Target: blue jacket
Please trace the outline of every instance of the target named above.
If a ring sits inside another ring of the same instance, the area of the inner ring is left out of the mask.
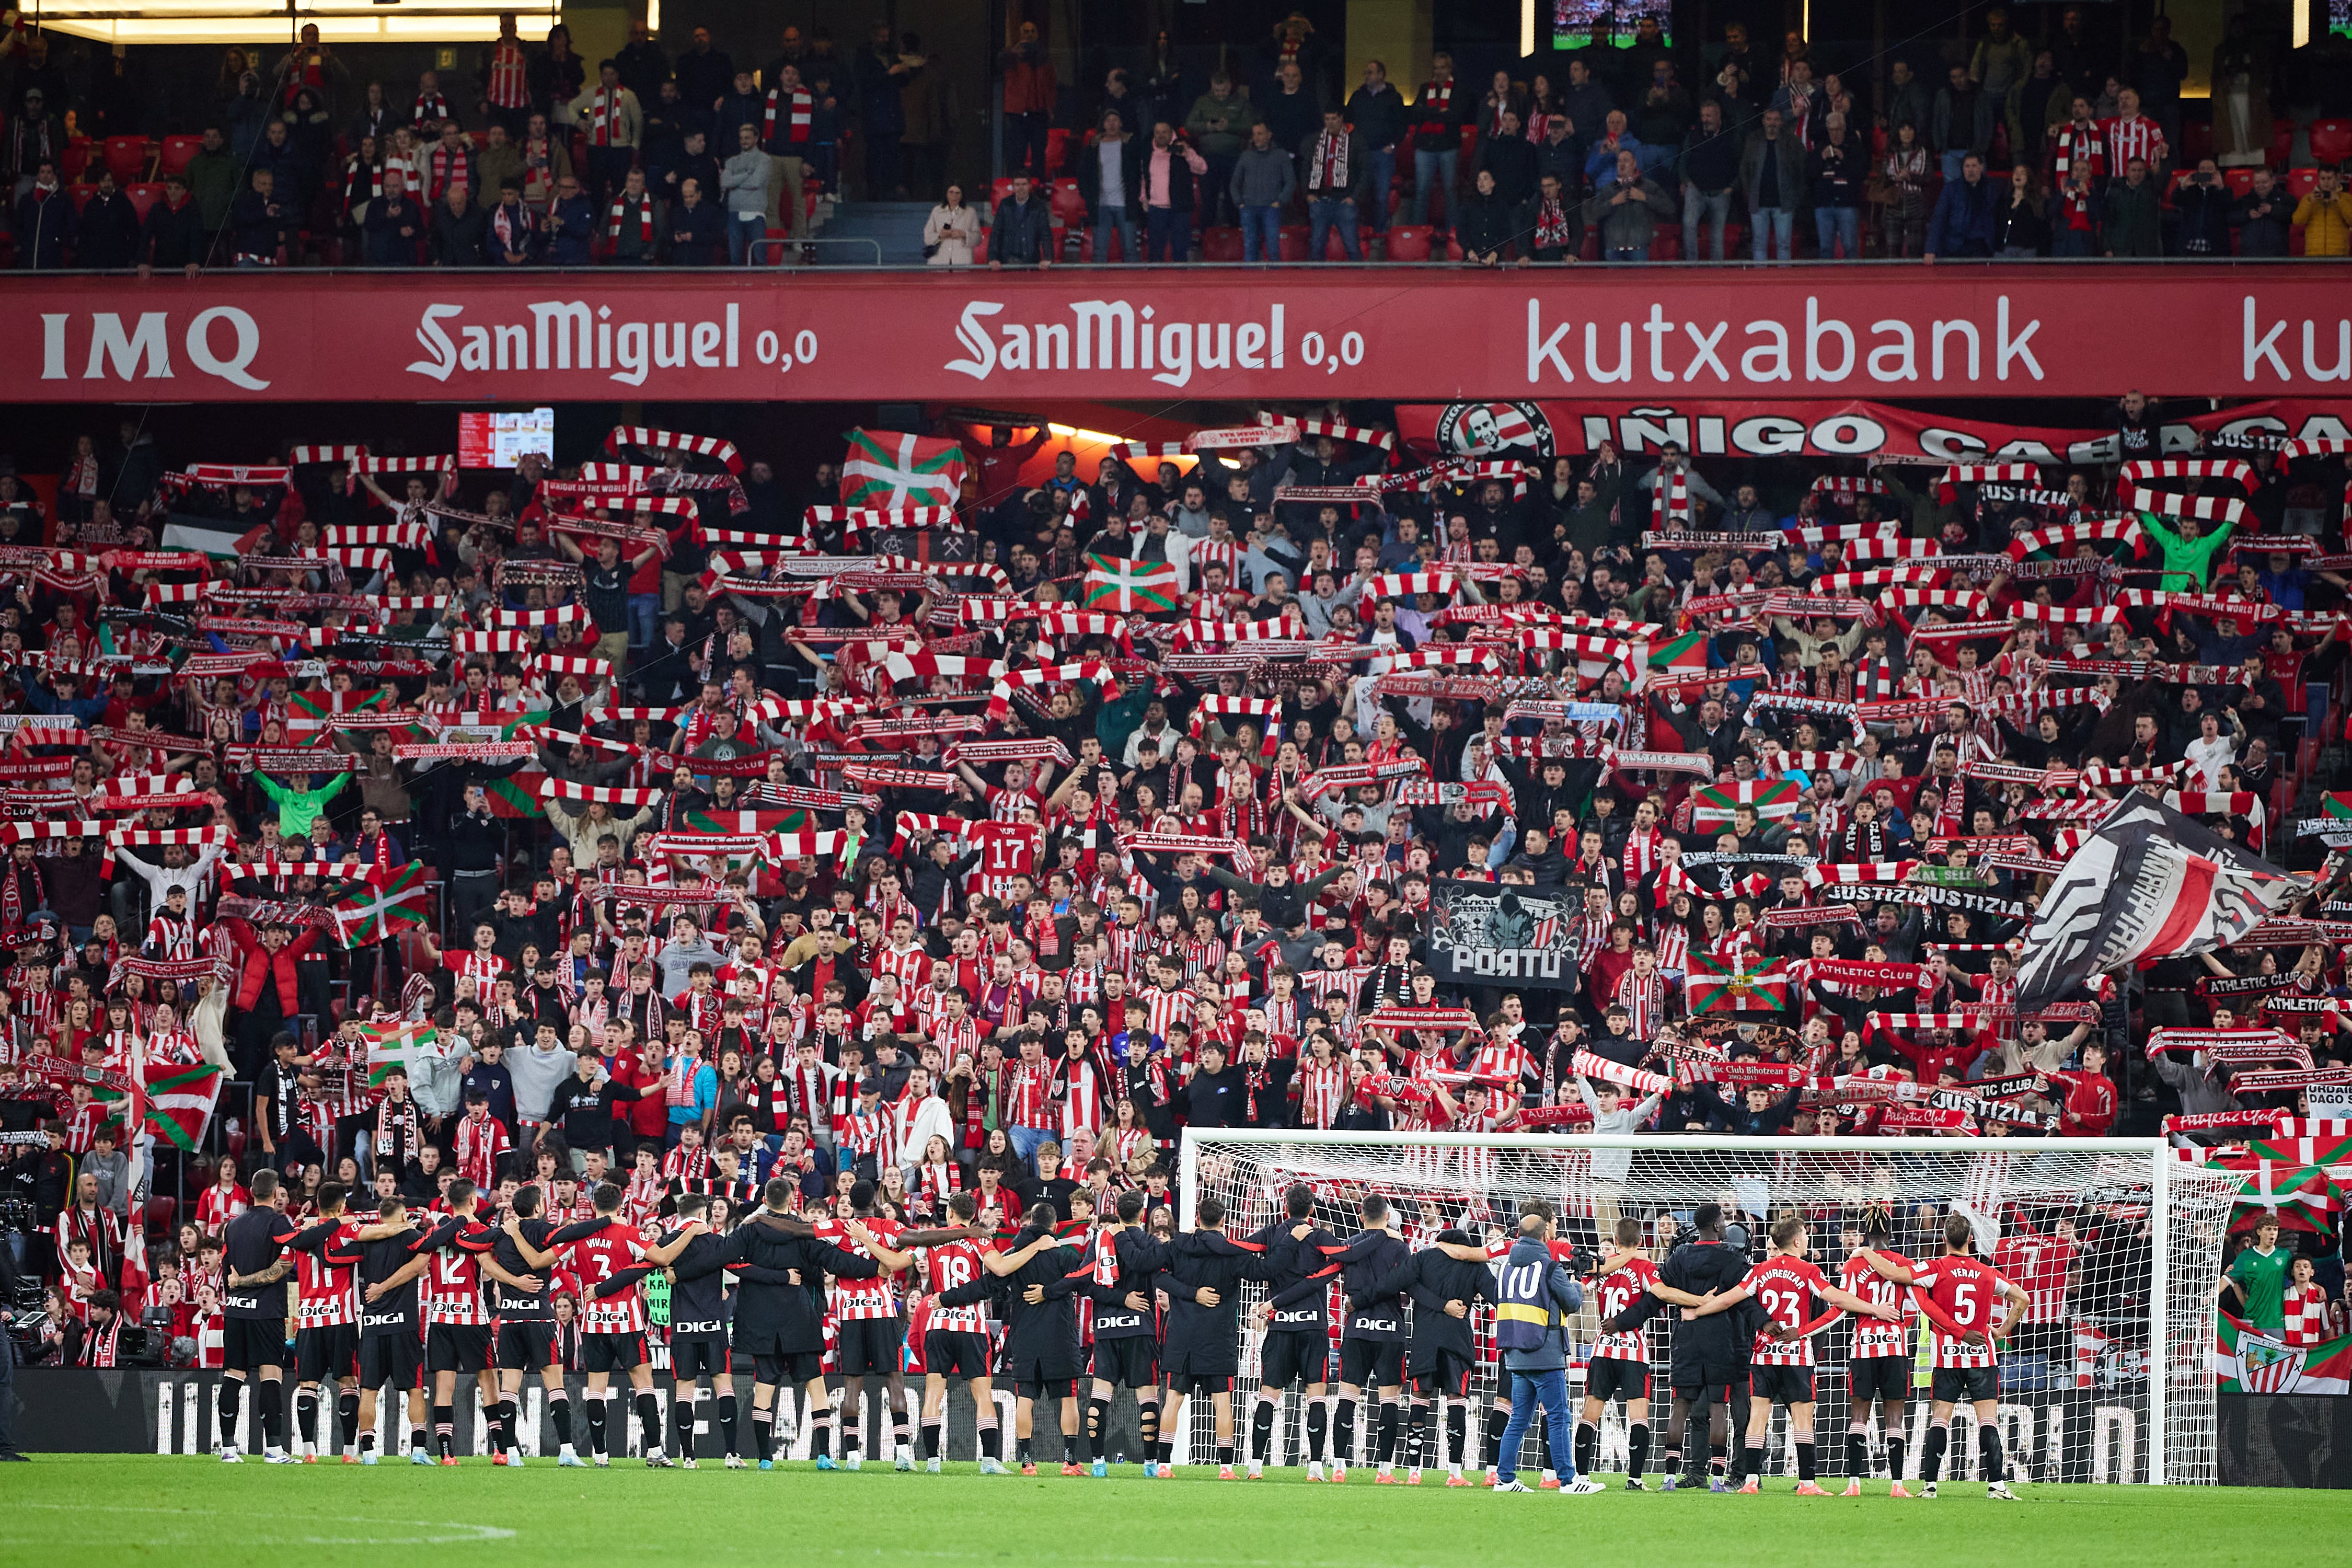
[[[1540,1348],[1503,1351],[1504,1368],[1514,1373],[1538,1373],[1564,1370],[1568,1363],[1565,1318],[1580,1310],[1584,1301],[1581,1288],[1563,1265],[1554,1259],[1548,1245],[1539,1238],[1523,1234],[1514,1240],[1511,1250],[1501,1265],[1506,1269],[1533,1266],[1544,1268],[1547,1292],[1558,1310],[1556,1320],[1548,1326]]]
[[[1964,180],[1950,181],[1943,187],[1927,226],[1924,247],[1927,254],[1959,257],[1990,257],[1992,253],[1996,195],[1993,183],[1981,179],[1973,188]]]

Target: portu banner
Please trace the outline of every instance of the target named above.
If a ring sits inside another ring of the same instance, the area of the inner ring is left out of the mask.
[[[1442,984],[1570,990],[1577,984],[1580,907],[1572,890],[1560,887],[1541,888],[1441,879],[1432,884],[1427,962]]]

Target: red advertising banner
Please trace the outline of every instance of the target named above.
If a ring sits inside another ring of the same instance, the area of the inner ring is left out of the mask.
[[[2113,397],[2124,386],[2182,397],[2325,395],[2352,382],[2352,293],[2326,264],[2083,264],[1685,268],[1628,267],[1475,273],[1383,268],[1168,268],[821,274],[705,271],[488,273],[214,273],[193,279],[17,275],[0,315],[0,352],[27,397],[58,402],[652,399],[846,400],[1452,398],[1507,399]]]
[[[1866,402],[1756,401],[1676,397],[1646,402],[1466,401],[1444,404],[1399,404],[1396,412],[1399,433],[1410,449],[1436,456],[1510,458],[1591,454],[1606,440],[1622,456],[1654,455],[1670,441],[1693,456],[1864,458],[1936,465],[1968,463],[2095,464],[2119,461],[2115,431],[2021,426]],[[2160,447],[2165,453],[2241,452],[2252,458],[2283,440],[2352,437],[2352,398],[2328,402],[2268,397],[2218,411],[2201,411],[2164,421]]]

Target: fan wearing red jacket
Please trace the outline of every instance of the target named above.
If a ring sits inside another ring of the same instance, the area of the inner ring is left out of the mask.
[[[2105,1075],[2106,1051],[2104,1043],[2085,1043],[2081,1051],[2081,1071],[2044,1073],[2037,1080],[2037,1090],[2045,1084],[2063,1090],[2059,1132],[2063,1136],[2103,1138],[2109,1134],[2120,1111],[2116,1082]]]
[[[1931,1421],[1920,1455],[1924,1498],[1935,1499],[1952,1407],[1964,1397],[1974,1405],[1989,1499],[2020,1501],[2006,1484],[2004,1456],[1998,1420],[1999,1385],[1996,1346],[2007,1338],[2030,1304],[2026,1293],[1973,1256],[1974,1223],[1966,1215],[1953,1213],[1944,1223],[1945,1255],[1928,1263],[1904,1265],[1866,1247],[1855,1255],[1885,1279],[1909,1286],[1920,1312],[1935,1329]],[[1997,1325],[1991,1322],[1997,1300],[2007,1300],[2010,1310]]]

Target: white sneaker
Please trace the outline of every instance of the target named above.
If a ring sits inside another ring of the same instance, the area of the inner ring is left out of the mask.
[[[1508,1481],[1497,1481],[1491,1489],[1494,1493],[1530,1493],[1534,1490],[1515,1478]]]
[[[1563,1483],[1559,1489],[1562,1495],[1585,1496],[1602,1492],[1607,1489],[1602,1484],[1588,1477],[1580,1476],[1575,1481]]]
[[[1307,1480],[1320,1483],[1326,1479],[1325,1466],[1321,1461],[1311,1461],[1307,1470]]]
[[[243,1458],[237,1449],[232,1445],[225,1445],[220,1448],[219,1458],[221,1463],[235,1464],[243,1462]]]
[[[980,1473],[983,1475],[1000,1476],[1009,1473],[1001,1459],[993,1457],[983,1457],[980,1462]]]
[[[698,1469],[698,1461],[695,1456],[689,1454],[682,1457],[679,1462],[681,1468],[689,1470]]]
[[[379,1463],[379,1457],[376,1451],[373,1449],[369,1449],[362,1452],[360,1457],[360,1463],[363,1466],[373,1467]]]
[[[852,1451],[845,1458],[843,1468],[851,1472],[858,1471],[862,1467],[863,1454],[859,1451]]]
[[[574,1450],[567,1445],[560,1450],[557,1459],[558,1468],[586,1468],[585,1463]]]
[[[1935,1500],[1937,1496],[1937,1483],[1934,1481],[1928,1481],[1924,1484],[1920,1496],[1926,1500]]]
[[[265,1451],[264,1462],[268,1464],[286,1465],[299,1465],[302,1461],[299,1456],[273,1449]]]
[[[939,1458],[933,1458],[926,1460],[924,1468],[925,1473],[935,1475],[941,1474],[941,1462]]]
[[[742,1456],[736,1454],[730,1454],[725,1457],[724,1468],[730,1470],[747,1468],[747,1464]]]
[[[901,1473],[911,1473],[915,1468],[911,1450],[903,1447],[898,1449],[894,1457],[894,1469]]]
[[[2021,1498],[2011,1490],[2005,1482],[1997,1481],[1988,1484],[1987,1498],[1991,1500],[2021,1501]]]
[[[593,1468],[609,1468],[609,1455],[599,1453],[593,1457]]]

